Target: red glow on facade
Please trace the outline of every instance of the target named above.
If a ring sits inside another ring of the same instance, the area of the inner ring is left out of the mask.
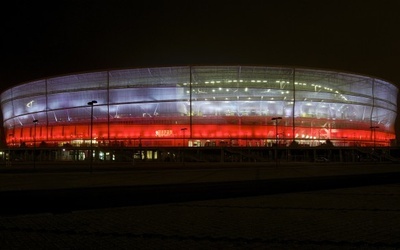
[[[193,125],[191,131],[189,124],[169,125],[164,125],[150,124],[146,125],[124,124],[114,124],[112,125],[95,123],[93,127],[93,139],[97,144],[108,145],[116,142],[120,142],[127,146],[133,146],[138,145],[140,139],[146,142],[144,146],[182,146],[183,133],[181,131],[184,126],[188,128],[185,134],[186,141],[199,141],[198,147],[204,145],[207,141],[214,140],[218,144],[219,141],[225,141],[229,144],[240,146],[246,146],[246,142],[251,141],[257,141],[256,145],[263,146],[271,145],[276,138],[276,125],[217,125],[213,124]],[[320,129],[305,127],[295,127],[295,139],[291,135],[293,127],[277,126],[278,133],[277,137],[281,144],[289,145],[294,140],[300,143],[315,146],[320,145],[329,139],[338,146],[366,146],[371,145],[371,141],[375,141],[376,145],[389,146],[390,140],[395,139],[392,134],[379,131],[347,129]],[[88,143],[90,127],[85,124],[54,127],[37,126],[36,142],[39,144],[45,142],[47,146],[53,144],[62,145],[68,143],[81,144]],[[30,146],[34,140],[34,132],[32,128],[23,128],[15,128],[12,135],[7,138],[7,144],[18,146],[23,142]]]

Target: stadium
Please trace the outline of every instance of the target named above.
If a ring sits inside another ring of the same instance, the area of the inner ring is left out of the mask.
[[[237,66],[182,66],[113,70],[74,74],[43,79],[21,84],[5,90],[1,95],[1,104],[5,144],[10,147],[70,146],[75,147],[93,146],[146,147],[207,147],[218,146],[257,147],[290,146],[295,142],[297,146],[316,147],[329,143],[335,146],[347,147],[352,146],[390,146],[396,137],[394,128],[397,111],[397,100],[398,88],[390,82],[363,75],[323,70],[285,67]]]

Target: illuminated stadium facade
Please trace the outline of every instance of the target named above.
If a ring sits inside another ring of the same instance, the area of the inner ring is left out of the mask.
[[[181,67],[146,68],[104,71],[69,75],[33,81],[12,87],[1,94],[1,104],[6,145],[11,146],[60,146],[68,144],[79,147],[91,144],[96,147],[107,146],[177,147],[230,146],[289,146],[294,140],[301,146],[320,146],[330,141],[336,146],[389,146],[395,138],[394,124],[397,112],[397,87],[386,81],[366,76],[330,71],[297,68],[233,66],[187,66]]]

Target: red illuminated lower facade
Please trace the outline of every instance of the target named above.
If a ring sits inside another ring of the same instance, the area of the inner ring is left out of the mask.
[[[118,146],[169,147],[174,146],[178,147],[187,146],[195,147],[212,146],[272,146],[277,143],[281,146],[290,146],[294,140],[301,146],[317,146],[324,145],[328,140],[336,146],[390,146],[395,138],[393,134],[370,129],[369,124],[358,124],[356,129],[332,128],[332,126],[322,127],[285,126],[285,119],[280,120],[276,126],[271,117],[247,117],[240,120],[236,118],[222,119],[226,124],[207,124],[207,122],[215,122],[215,119],[205,117],[201,118],[201,124],[184,123],[187,118],[178,117],[172,120],[179,124],[164,124],[156,119],[152,119],[152,124],[134,124],[141,122],[131,120],[121,124],[93,123],[93,129],[92,142],[94,146]],[[74,125],[52,126],[37,126],[35,135],[35,127],[14,129],[6,142],[11,146],[33,146],[34,142],[38,146],[90,146],[90,124],[76,124]],[[300,123],[311,123],[312,119],[301,119]],[[345,123],[347,121],[336,121]],[[198,119],[193,119],[198,123]]]

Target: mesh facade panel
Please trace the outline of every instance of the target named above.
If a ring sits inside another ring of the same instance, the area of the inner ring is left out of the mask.
[[[258,140],[260,145],[267,145],[278,138],[284,143],[288,144],[294,140],[309,145],[317,145],[328,139],[340,141],[340,145],[361,144],[370,145],[372,132],[376,133],[375,139],[382,145],[389,145],[391,139],[395,139],[394,124],[397,113],[397,87],[386,81],[365,76],[338,72],[306,69],[270,67],[216,66],[199,66],[197,67],[175,67],[128,69],[79,74],[56,77],[22,84],[4,91],[1,95],[1,105],[7,142],[29,142],[33,141],[32,134],[33,120],[39,120],[37,127],[40,131],[40,140],[56,143],[70,143],[74,140],[88,140],[90,132],[89,124],[92,118],[94,140],[111,141],[129,141],[137,139],[150,140],[146,143],[151,146],[151,140],[168,139],[168,143],[179,146],[177,138],[185,137],[189,140],[197,140],[203,143],[210,140]],[[88,103],[93,100],[98,101],[93,107],[93,118]],[[273,120],[274,117],[280,117],[278,121]]]

